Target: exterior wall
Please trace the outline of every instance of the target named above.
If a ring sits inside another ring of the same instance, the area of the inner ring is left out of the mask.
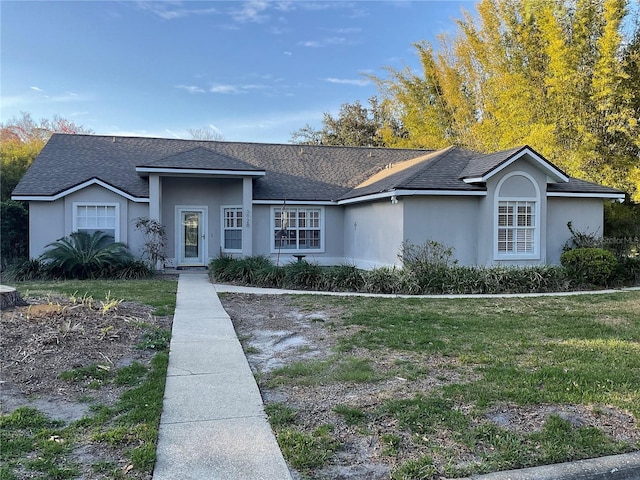
[[[342,207],[336,206],[320,206],[323,210],[323,223],[324,227],[323,248],[318,252],[304,252],[305,260],[323,265],[334,265],[342,263],[344,254],[343,247],[343,225],[344,211]],[[281,204],[265,205],[253,205],[253,255],[263,255],[282,265],[297,260],[292,256],[298,252],[289,250],[282,250],[279,255],[273,247],[273,234],[271,224],[272,207],[281,207]],[[288,207],[306,206],[292,203]]]
[[[387,199],[371,203],[353,204],[345,206],[344,221],[344,261],[362,268],[370,269],[382,266],[400,265],[397,255],[404,238],[404,204],[402,200],[395,204]]]
[[[567,241],[572,237],[567,225],[570,220],[574,229],[578,231],[591,233],[599,235],[603,235],[603,220],[604,212],[602,199],[551,197],[548,200],[547,233],[547,262],[555,264],[559,263],[563,247]]]
[[[33,201],[29,202],[29,258],[37,258],[46,250],[46,246],[52,242],[67,235],[65,231],[65,220],[64,199],[60,199],[52,202],[37,202]]]
[[[63,237],[69,236],[73,231],[73,204],[79,202],[90,202],[115,203],[119,205],[119,228],[120,236],[118,240],[128,245],[134,255],[138,256],[142,254],[143,241],[142,234],[134,229],[133,223],[136,218],[148,215],[148,204],[132,202],[125,198],[98,185],[94,185],[72,193],[61,199],[51,202],[30,202],[29,211],[30,237],[30,257],[37,257],[45,251],[47,245]]]
[[[167,255],[170,259],[169,263],[174,263],[177,256],[177,241],[176,206],[207,207],[206,232],[206,262],[220,255],[221,249],[221,205],[242,205],[242,179],[236,178],[215,179],[207,178],[179,177],[162,177],[160,181],[162,186],[161,217],[160,222],[165,226],[167,234]]]
[[[457,259],[460,265],[473,265],[477,264],[478,242],[478,230],[480,202],[484,197],[472,196],[415,196],[400,198],[399,201],[404,204],[404,239],[415,245],[421,245],[430,239],[454,248],[453,258]]]

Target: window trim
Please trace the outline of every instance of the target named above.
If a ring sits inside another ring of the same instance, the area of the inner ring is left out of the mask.
[[[277,247],[274,233],[276,229],[275,226],[275,212],[281,210],[284,206],[272,206],[270,209],[270,243],[271,253],[275,254],[279,252],[281,253],[302,254],[312,254],[325,253],[325,210],[324,206],[312,205],[303,205],[294,204],[290,205],[285,205],[284,208],[287,209],[319,210],[319,216],[320,248],[315,249],[305,248],[288,248],[286,249]]]
[[[120,203],[116,202],[72,202],[72,232],[78,232],[78,207],[115,207],[115,217],[114,240],[116,242],[120,242]]]
[[[229,209],[234,209],[237,213],[238,209],[242,214],[242,222],[244,222],[244,213],[242,205],[222,205],[220,210],[221,214],[221,220],[220,224],[221,228],[220,245],[222,251],[228,253],[240,253],[243,251],[244,235],[244,228],[242,223],[240,227],[228,228],[226,226],[226,220],[225,211]],[[238,249],[233,249],[225,248],[225,230],[240,230],[241,234],[241,247]],[[237,220],[236,216],[233,218]]]
[[[526,172],[522,171],[514,171],[501,178],[497,185],[494,197],[493,216],[493,242],[494,260],[540,260],[541,224],[542,226],[541,211],[541,198],[539,186],[533,176]],[[533,243],[533,251],[524,253],[512,252],[501,252],[498,248],[500,224],[499,223],[499,207],[502,202],[529,202],[533,203],[533,212],[534,220],[532,241]],[[504,183],[513,176],[522,176],[528,179],[532,184],[535,190],[535,197],[527,196],[500,196],[500,191]]]

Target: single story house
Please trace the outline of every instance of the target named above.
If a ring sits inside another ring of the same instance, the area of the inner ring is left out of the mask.
[[[37,257],[45,251],[48,244],[75,231],[106,231],[141,255],[144,235],[134,227],[135,219],[143,216],[160,221],[168,233],[168,267],[204,266],[221,254],[239,256],[266,255],[283,262],[295,261],[294,255],[306,255],[306,260],[326,265],[347,263],[364,268],[399,265],[398,253],[403,240],[418,245],[432,239],[454,248],[454,256],[461,265],[533,265],[558,263],[564,243],[570,238],[569,221],[580,231],[603,232],[603,202],[624,199],[623,192],[568,176],[527,145],[492,154],[479,154],[453,146],[437,151],[405,149],[268,144],[109,136],[54,134],[15,189],[11,198],[29,203],[30,257]]]

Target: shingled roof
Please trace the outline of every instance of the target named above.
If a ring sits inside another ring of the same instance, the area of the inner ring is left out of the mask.
[[[164,168],[175,170],[188,169],[265,174],[254,180],[254,200],[337,201],[397,190],[456,190],[469,192],[485,190],[484,184],[465,183],[464,176],[483,174],[499,165],[522,147],[491,155],[482,155],[456,147],[435,151],[428,150],[245,143],[152,138],[54,134],[13,192],[14,197],[53,197],[92,181],[99,181],[136,198],[148,198],[149,192],[145,169]],[[564,183],[549,184],[550,191],[564,193],[575,192],[617,195],[617,190],[574,179]]]

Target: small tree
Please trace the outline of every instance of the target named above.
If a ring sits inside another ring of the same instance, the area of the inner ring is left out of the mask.
[[[158,269],[158,265],[162,266],[167,259],[166,250],[166,245],[167,241],[166,230],[164,226],[156,220],[151,219],[147,217],[140,217],[135,220],[135,228],[142,232],[144,239],[144,246],[143,253],[148,259],[152,268]]]

